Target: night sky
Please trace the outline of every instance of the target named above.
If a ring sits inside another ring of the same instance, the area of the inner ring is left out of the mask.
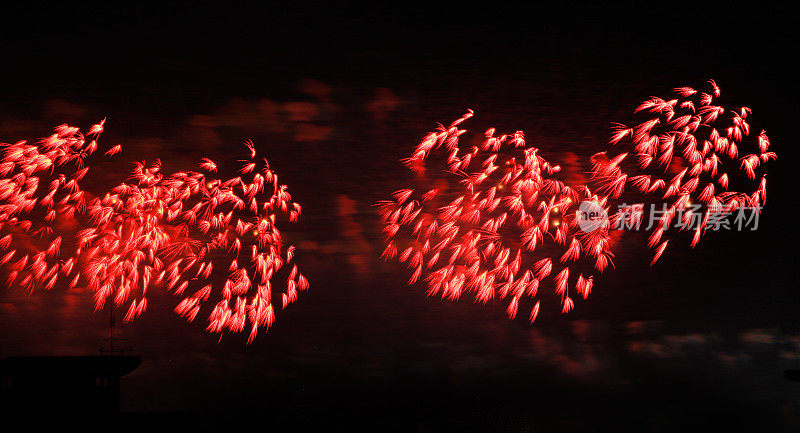
[[[788,7],[749,5],[506,6],[493,3],[440,6],[315,6],[305,3],[273,2],[243,7],[207,3],[56,5],[28,1],[3,7],[0,23],[0,143],[45,137],[61,122],[86,128],[107,116],[103,142],[124,145],[118,161],[99,164],[85,185],[97,194],[125,179],[131,161],[161,158],[168,171],[189,169],[204,156],[231,165],[243,141],[251,138],[303,206],[302,222],[283,231],[299,247],[297,256],[312,286],[249,346],[244,335],[207,335],[202,320],[189,324],[173,313],[175,297],[152,292],[145,316],[115,330],[144,362],[122,381],[122,413],[132,420],[160,415],[194,424],[234,425],[241,414],[254,414],[264,425],[306,423],[329,428],[342,424],[370,430],[589,431],[667,431],[690,426],[757,428],[761,431],[796,431],[800,426],[800,385],[782,377],[785,369],[800,369],[800,349],[795,170],[798,93],[795,62],[798,34]],[[588,157],[608,140],[611,122],[627,122],[640,101],[679,86],[701,86],[713,77],[731,104],[747,105],[770,136],[778,160],[770,164],[769,199],[758,231],[709,236],[695,250],[676,246],[652,269],[645,239],[632,238],[618,253],[615,269],[596,281],[593,294],[566,317],[546,313],[535,326],[505,317],[504,305],[426,299],[424,283],[408,286],[404,266],[379,259],[383,243],[374,205],[411,178],[400,162],[427,132],[474,108],[477,122],[472,128],[524,129],[528,140],[576,177],[588,171]],[[63,288],[32,295],[17,287],[0,290],[0,356],[95,355],[108,333],[109,309],[93,312],[90,294]]]

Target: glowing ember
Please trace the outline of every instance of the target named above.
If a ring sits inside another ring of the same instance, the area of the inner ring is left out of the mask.
[[[537,318],[542,295],[539,289],[551,284],[565,314],[572,309],[574,296],[588,297],[592,287],[594,272],[601,272],[611,264],[611,243],[607,224],[586,233],[579,228],[576,213],[579,202],[586,200],[595,201],[599,207],[605,206],[605,198],[596,196],[585,186],[571,187],[554,178],[560,167],[551,165],[538,154],[538,149],[527,145],[522,131],[496,137],[494,129],[489,129],[478,146],[462,146],[458,143],[465,131],[458,127],[473,115],[471,111],[452,124],[426,136],[405,163],[420,174],[425,185],[421,190],[405,189],[394,192],[393,199],[378,203],[387,245],[383,254],[385,259],[396,258],[412,270],[410,285],[422,277],[427,283],[429,296],[439,295],[448,299],[458,299],[466,292],[474,293],[476,301],[483,303],[495,299],[508,299],[507,315],[514,318],[523,298],[532,298],[531,323]]]

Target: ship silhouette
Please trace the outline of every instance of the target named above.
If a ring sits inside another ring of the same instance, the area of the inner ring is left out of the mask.
[[[134,371],[141,363],[141,357],[123,354],[130,351],[129,347],[115,347],[115,342],[125,340],[113,337],[113,317],[110,322],[111,326],[111,337],[103,340],[108,343],[110,349],[101,349],[99,356],[27,356],[0,358],[0,413],[40,412],[101,413],[118,413],[120,409],[120,378]]]

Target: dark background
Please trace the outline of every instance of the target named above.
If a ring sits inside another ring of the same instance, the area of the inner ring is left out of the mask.
[[[194,426],[232,426],[248,417],[269,425],[335,427],[345,424],[372,430],[591,431],[663,431],[693,427],[797,431],[800,421],[800,385],[782,378],[783,370],[800,368],[795,208],[797,100],[795,19],[788,7],[726,4],[701,6],[646,4],[552,6],[495,4],[316,6],[306,3],[273,2],[249,6],[198,3],[57,5],[29,2],[3,6],[0,22],[0,135],[5,142],[42,137],[62,121],[85,128],[108,115],[105,143],[123,143],[122,162],[100,165],[88,188],[98,191],[123,179],[128,160],[160,158],[180,170],[207,155],[225,166],[249,137],[267,156],[304,210],[301,224],[284,231],[298,246],[298,259],[312,285],[288,311],[278,311],[276,325],[247,347],[243,336],[207,336],[201,320],[189,326],[171,312],[175,299],[152,293],[149,311],[135,323],[117,330],[143,359],[142,367],[123,379],[122,410],[130,420],[168,418]],[[701,86],[711,77],[721,86],[726,105],[747,105],[769,134],[779,160],[770,164],[768,201],[757,232],[710,235],[693,251],[677,245],[652,269],[644,240],[632,235],[620,249],[614,270],[596,281],[594,294],[563,319],[555,311],[542,314],[536,326],[505,319],[502,305],[480,306],[426,299],[422,285],[408,286],[402,266],[378,260],[381,242],[373,205],[410,178],[399,161],[436,122],[448,123],[471,107],[477,114],[473,129],[520,130],[554,162],[565,161],[566,173],[578,176],[587,169],[586,159],[607,140],[610,121],[627,122],[639,101],[678,86]],[[30,295],[12,287],[0,294],[0,356],[95,354],[107,332],[108,311],[92,313],[89,293],[57,291]]]

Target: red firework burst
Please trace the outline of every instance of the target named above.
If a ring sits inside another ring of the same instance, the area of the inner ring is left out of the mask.
[[[48,290],[53,288],[61,277],[71,279],[70,288],[77,284],[78,274],[74,254],[74,241],[68,234],[85,215],[87,196],[80,183],[88,172],[87,160],[99,149],[97,141],[104,128],[105,119],[92,127],[85,136],[78,128],[62,125],[57,127],[52,135],[42,139],[36,145],[21,141],[14,144],[3,144],[3,155],[0,167],[0,266],[5,266],[9,272],[7,280],[9,286],[16,283],[30,291],[42,287]],[[116,146],[104,153],[109,156],[119,152],[122,147]]]
[[[759,212],[766,199],[766,164],[777,155],[769,150],[770,142],[764,129],[758,134],[752,134],[749,122],[750,109],[746,107],[735,108],[719,105],[715,102],[721,96],[719,87],[710,79],[708,93],[685,87],[674,89],[673,100],[652,97],[641,104],[634,112],[641,118],[634,127],[617,124],[610,140],[611,149],[592,156],[592,179],[598,191],[616,199],[627,189],[637,193],[633,201],[662,198],[665,206],[650,236],[649,246],[656,251],[651,265],[662,255],[669,241],[663,236],[675,228],[679,231],[694,230],[690,245],[694,247],[713,223],[709,221],[716,216],[728,214],[742,207],[752,207],[754,212]],[[623,208],[612,218],[617,221],[624,219],[634,224],[640,223],[644,203],[634,203]]]
[[[474,292],[476,302],[484,303],[494,299],[509,299],[508,315],[515,318],[521,298],[526,297],[535,301],[529,318],[532,323],[539,314],[540,287],[551,282],[564,314],[573,308],[576,294],[586,299],[591,291],[594,272],[601,272],[612,263],[611,242],[607,224],[587,233],[579,229],[576,213],[580,201],[592,201],[604,208],[606,199],[593,194],[586,186],[570,187],[553,176],[561,170],[541,157],[537,148],[527,145],[522,131],[496,137],[494,129],[489,129],[477,146],[459,145],[465,130],[458,127],[473,115],[471,111],[448,126],[428,134],[404,162],[412,169],[423,174],[426,186],[419,190],[403,189],[395,192],[392,199],[377,203],[387,244],[382,256],[387,259],[395,258],[412,270],[410,285],[422,277],[427,283],[429,296],[439,295],[443,298],[458,299],[466,292]],[[430,164],[435,170],[425,170]]]
[[[308,289],[308,281],[293,263],[294,246],[286,246],[277,225],[279,218],[286,217],[291,222],[297,221],[301,211],[265,158],[258,158],[252,143],[246,142],[250,157],[243,161],[238,176],[224,180],[215,175],[217,165],[205,157],[200,165],[201,171],[178,172],[163,177],[159,161],[149,166],[137,162],[133,175],[134,183],[122,183],[89,207],[93,226],[81,232],[79,241],[88,287],[95,293],[96,307],[101,308],[110,296],[118,307],[127,304],[126,322],[139,316],[147,307],[146,294],[151,285],[165,286],[167,290],[182,298],[175,311],[192,322],[204,305],[212,305],[207,330],[212,333],[239,332],[250,326],[248,342],[254,339],[260,327],[268,328],[274,322],[274,308],[272,302],[273,277],[281,273],[287,284],[282,295],[282,308],[295,301],[299,292]]]

